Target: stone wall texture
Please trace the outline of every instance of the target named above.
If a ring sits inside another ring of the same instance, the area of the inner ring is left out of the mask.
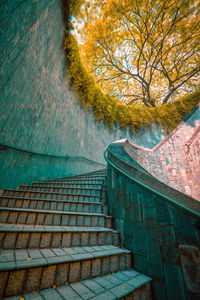
[[[35,152],[60,155],[82,156],[104,164],[103,153],[107,146],[115,140],[127,137],[136,144],[151,148],[157,144],[164,136],[161,130],[156,130],[154,126],[142,129],[131,136],[129,132],[116,127],[110,132],[105,127],[103,122],[96,123],[91,109],[85,110],[81,105],[76,93],[66,81],[65,55],[62,47],[63,43],[64,31],[62,0],[1,0],[0,5],[0,43],[1,47],[0,62],[0,88],[1,92],[0,101],[0,143]],[[42,160],[37,166],[37,159],[25,154],[1,148],[0,153],[1,167],[0,188],[16,187],[16,174],[23,174],[23,183],[31,183],[31,178],[38,179],[51,178],[52,172],[48,163],[43,165],[42,176],[39,176],[39,171],[42,167]],[[66,164],[65,174],[69,175],[91,171],[98,167],[78,160],[74,169],[70,163]],[[60,165],[56,160],[54,164],[56,175],[59,175]],[[63,170],[60,175],[63,176]]]
[[[134,259],[134,268],[139,271],[149,276],[153,279],[152,286],[154,300],[195,300],[200,298],[199,272],[199,218],[192,216],[178,208],[171,205],[171,204],[138,185],[109,165],[108,170],[108,178],[107,183],[109,211],[113,217],[113,224],[114,228],[120,231],[123,244],[128,249],[132,251]]]
[[[174,188],[199,200],[200,200],[200,106],[198,106],[185,120],[180,123],[174,131],[173,131],[164,139],[152,149],[147,149],[134,145],[134,151],[130,144],[126,144],[126,149],[129,155],[154,176],[165,183]]]

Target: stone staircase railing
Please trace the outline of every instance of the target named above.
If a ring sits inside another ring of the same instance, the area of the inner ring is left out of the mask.
[[[200,202],[168,186],[151,175],[129,156],[125,148],[126,140],[122,140],[113,143],[108,147],[106,159],[108,164],[107,175],[107,191],[109,211],[113,218],[113,227],[121,233],[122,242],[126,248],[132,251],[134,260],[134,268],[152,278],[153,296],[156,299],[166,299],[170,300],[183,299],[198,299],[200,296],[200,252],[199,248],[200,242]]]

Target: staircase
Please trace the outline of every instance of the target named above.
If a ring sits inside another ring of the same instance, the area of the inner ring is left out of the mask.
[[[104,300],[121,299],[147,300],[152,299],[150,284],[150,278],[132,269],[132,257],[131,252],[121,247],[119,233],[112,229],[112,218],[108,214],[108,208],[106,204],[106,169],[87,174],[48,181],[34,183],[30,186],[22,185],[16,190],[4,190],[0,198],[1,203],[0,216],[0,298],[19,299],[67,299],[71,300],[86,299]]]

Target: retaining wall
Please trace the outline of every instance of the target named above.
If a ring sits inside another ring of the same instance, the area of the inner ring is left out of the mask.
[[[160,129],[156,130],[154,126],[135,132],[133,136],[127,131],[114,127],[111,133],[105,126],[103,122],[96,123],[91,109],[85,110],[81,105],[76,93],[66,81],[65,55],[62,47],[64,34],[63,9],[61,0],[2,0],[0,6],[1,23],[0,28],[1,34],[0,79],[1,96],[0,109],[1,113],[0,120],[0,143],[30,151],[61,156],[69,155],[86,157],[97,162],[104,163],[103,152],[108,145],[115,140],[126,137],[138,144],[151,148],[159,142],[164,135]],[[3,147],[0,151],[1,167],[0,174],[0,188],[16,187],[16,173],[22,179],[22,183],[31,183],[33,179],[39,177],[38,179],[51,178],[52,174],[51,167],[47,167],[49,163],[40,164],[44,159],[40,159],[40,163],[33,159],[27,159],[27,153],[12,151]],[[75,169],[69,162],[65,166],[65,175],[69,175],[87,172],[99,168],[78,159]],[[59,176],[60,163],[55,162],[55,173]],[[43,167],[42,176],[35,170]],[[62,176],[64,171],[60,171]]]
[[[143,148],[136,145],[126,144],[126,149],[129,155],[155,177],[170,186],[178,190],[199,200],[200,200],[200,158],[200,104],[187,118],[178,125],[174,131],[173,131],[164,139],[152,149]]]

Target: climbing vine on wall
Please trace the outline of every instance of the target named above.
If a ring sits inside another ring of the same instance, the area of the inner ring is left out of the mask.
[[[96,120],[103,120],[107,126],[111,127],[115,124],[125,129],[129,127],[132,130],[143,126],[147,126],[153,123],[160,124],[166,132],[173,130],[182,119],[186,115],[200,102],[200,90],[197,91],[189,95],[177,100],[172,103],[170,102],[156,107],[150,108],[140,105],[133,104],[129,106],[127,106],[115,98],[108,95],[103,94],[101,90],[97,87],[93,78],[85,69],[81,61],[77,42],[70,30],[71,25],[68,19],[66,32],[64,40],[64,48],[66,53],[68,74],[67,80],[69,80],[75,89],[82,102],[85,107],[92,107],[93,109]],[[69,15],[77,15],[81,5],[84,0],[75,1],[71,0],[68,4]]]

